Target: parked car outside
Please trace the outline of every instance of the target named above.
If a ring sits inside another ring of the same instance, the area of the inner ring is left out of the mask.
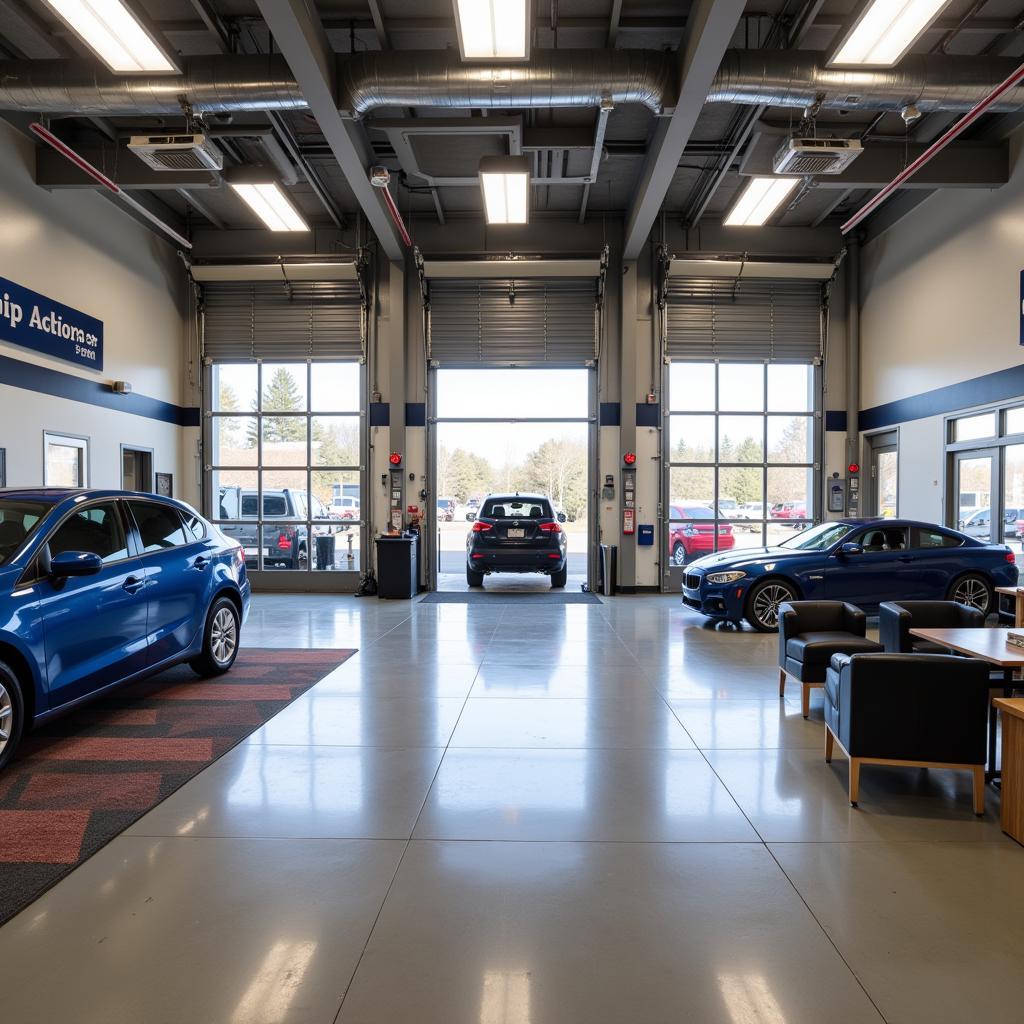
[[[806,520],[808,519],[806,502],[785,502],[781,503],[776,503],[771,506],[770,518],[778,520]]]
[[[263,567],[304,570],[308,564],[309,544],[307,524],[295,520],[306,520],[308,506],[313,519],[329,519],[331,514],[317,497],[302,490],[282,488],[263,490]],[[249,569],[257,569],[260,550],[258,518],[259,499],[257,490],[230,486],[220,488],[217,519],[244,521],[220,526],[224,534],[242,545]],[[332,533],[334,528],[325,524],[313,526],[314,536]]]
[[[348,530],[351,524],[360,519],[360,500],[356,497],[341,495],[333,498],[327,510],[329,516],[333,519],[341,520],[346,524],[342,526],[342,530]]]
[[[450,522],[454,521],[457,502],[455,498],[449,497],[439,497],[437,500],[437,517],[439,521]]]
[[[990,538],[991,516],[991,508],[985,507],[972,513],[959,523],[959,531],[969,536],[985,539]],[[1019,537],[1018,521],[1024,514],[1024,509],[1015,506],[1005,508],[1003,515],[1003,537]]]
[[[234,662],[249,604],[250,588],[241,546],[180,501],[126,491],[42,488],[0,490],[0,607],[0,767],[8,763],[27,729],[120,685],[185,661],[202,677],[228,672]]]
[[[541,573],[550,577],[552,588],[563,588],[567,581],[567,537],[559,522],[550,499],[542,494],[489,494],[482,502],[479,512],[467,536],[467,582],[470,587],[482,587],[485,575],[497,572],[522,573]]]
[[[719,522],[716,533],[715,514],[708,504],[684,501],[673,502],[670,508],[670,514],[668,552],[673,565],[684,566],[695,557],[715,551],[717,538],[717,550],[731,550],[735,544],[732,524]]]
[[[719,516],[720,518],[731,519],[737,518],[737,514],[739,509],[739,504],[735,499],[729,498],[720,498],[717,504]]]
[[[746,528],[753,532],[759,532],[761,528],[760,523],[766,518],[766,507],[764,503],[760,502],[748,502],[740,504],[731,518],[738,521],[742,520],[751,521],[756,521],[756,525],[753,524]]]
[[[1017,585],[1018,571],[1014,554],[1006,545],[986,543],[942,526],[909,520],[877,519],[848,519],[816,525],[772,548],[751,549],[702,557],[687,567],[682,589],[683,603],[711,618],[738,623],[744,619],[757,630],[768,632],[777,630],[779,605],[790,600],[842,600],[871,611],[884,601],[913,600],[954,600],[988,613],[995,609],[994,588]]]

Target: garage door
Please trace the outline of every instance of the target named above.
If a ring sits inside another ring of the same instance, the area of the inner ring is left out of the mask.
[[[546,280],[437,280],[430,282],[428,321],[429,358],[439,364],[533,364],[582,365],[597,358],[598,332],[598,283],[594,278]]]

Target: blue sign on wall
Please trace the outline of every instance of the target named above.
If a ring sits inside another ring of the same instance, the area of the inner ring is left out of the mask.
[[[103,322],[82,312],[0,277],[0,339],[38,352],[98,371],[103,369]]]

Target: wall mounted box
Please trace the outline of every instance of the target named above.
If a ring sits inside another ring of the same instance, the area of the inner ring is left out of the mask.
[[[654,542],[654,525],[638,525],[637,542],[638,546],[653,546]]]

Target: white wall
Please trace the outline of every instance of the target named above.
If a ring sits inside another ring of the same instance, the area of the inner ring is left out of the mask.
[[[98,373],[0,341],[0,355],[96,382],[129,381],[137,394],[179,406],[199,404],[186,367],[186,300],[184,268],[172,248],[96,193],[88,190],[45,191],[34,184],[34,142],[0,123],[0,275],[96,317],[104,322],[104,369]],[[42,484],[43,430],[60,431],[90,437],[91,486],[121,486],[120,445],[124,443],[154,449],[154,471],[173,473],[175,495],[198,503],[194,443],[199,431],[154,419],[15,387],[0,381],[0,446],[7,449],[9,485]]]

